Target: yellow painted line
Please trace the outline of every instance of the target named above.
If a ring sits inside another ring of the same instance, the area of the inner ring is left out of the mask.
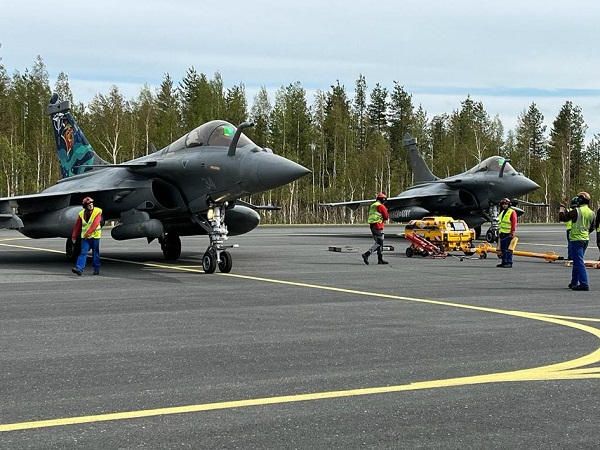
[[[22,245],[6,244],[0,243],[0,246],[16,248],[31,250],[42,251],[56,253],[64,254],[64,251],[50,249],[27,246]]]
[[[576,321],[600,322],[599,318],[582,317],[572,316],[566,316],[551,314],[535,313],[541,316],[547,317],[551,317],[561,319]]]
[[[0,424],[0,432],[108,421],[123,420],[154,416],[268,405],[369,395],[489,383],[600,378],[600,368],[596,367],[583,368],[600,362],[600,347],[592,352],[574,359],[538,367],[505,372],[418,382],[401,385],[342,390],[219,402],[212,403],[112,413],[5,424]],[[416,298],[312,284],[228,273],[216,275],[289,286],[322,290],[361,296],[413,302],[465,309],[505,315],[544,322],[576,329],[591,334],[600,340],[600,329],[590,326],[573,322],[560,316],[483,307],[430,299]],[[112,258],[104,258],[109,260],[151,267],[204,273],[200,270],[182,266],[137,262]],[[52,250],[5,244],[2,245],[38,250],[57,252]],[[587,319],[595,321],[599,319]]]

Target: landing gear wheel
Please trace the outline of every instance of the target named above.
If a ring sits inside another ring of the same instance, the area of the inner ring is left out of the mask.
[[[205,273],[210,274],[214,273],[216,269],[217,265],[217,261],[216,254],[211,250],[207,250],[204,254],[202,258],[202,266]]]
[[[490,243],[494,243],[497,242],[498,238],[498,232],[497,230],[489,229],[486,233],[486,241]]]
[[[232,267],[232,258],[230,253],[226,251],[222,251],[220,254],[220,260],[221,260],[218,264],[218,265],[220,272],[224,273],[228,273],[231,271]]]
[[[405,252],[406,256],[406,257],[410,258],[414,255],[414,251],[413,251],[412,247],[408,247]]]
[[[167,233],[164,238],[160,241],[161,245],[161,249],[166,260],[171,261],[177,260],[181,254],[181,242],[180,238],[177,234],[173,233]]]
[[[78,257],[81,252],[81,239],[76,240],[75,244],[72,243],[71,239],[66,239],[65,252],[66,257],[70,262],[75,263]]]

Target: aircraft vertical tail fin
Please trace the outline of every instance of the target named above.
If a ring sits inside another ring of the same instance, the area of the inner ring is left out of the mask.
[[[53,127],[57,154],[61,171],[61,178],[67,178],[71,176],[78,175],[95,168],[92,166],[107,165],[109,164],[98,156],[73,117],[70,111],[70,105],[68,101],[60,101],[58,94],[54,93],[51,98],[47,109],[47,113],[51,118]]]
[[[407,133],[404,137],[403,143],[407,150],[409,159],[409,163],[413,171],[414,177],[414,182],[418,183],[430,181],[434,181],[438,179],[431,171],[425,162],[418,148],[416,139]]]

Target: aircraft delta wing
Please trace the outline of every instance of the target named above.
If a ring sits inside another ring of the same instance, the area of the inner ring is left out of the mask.
[[[243,132],[251,123],[244,122],[237,128],[226,121],[214,120],[201,125],[161,150],[122,164],[110,164],[97,155],[70,112],[69,102],[61,102],[55,93],[47,107],[53,126],[62,179],[52,186],[37,194],[0,198],[0,228],[16,229],[28,237],[36,238],[57,237],[67,238],[66,252],[69,257],[77,254],[78,246],[71,243],[70,236],[84,197],[91,196],[103,211],[103,219],[117,221],[111,232],[112,238],[119,240],[138,238],[158,239],[166,259],[175,261],[181,254],[181,235],[209,235],[209,245],[202,259],[204,271],[211,274],[218,267],[223,272],[231,271],[232,259],[225,243],[229,235],[239,235],[250,231],[258,226],[260,219],[257,209],[278,209],[273,206],[257,206],[241,201],[240,197],[258,193],[287,184],[309,173],[308,169],[255,144]]]
[[[403,222],[428,216],[443,215],[465,220],[469,225],[477,230],[477,234],[481,234],[481,225],[489,221],[491,225],[486,234],[486,239],[491,242],[497,241],[498,227],[499,201],[504,198],[512,198],[527,194],[540,186],[513,168],[508,159],[498,156],[489,157],[464,173],[441,179],[433,174],[423,159],[417,147],[416,140],[407,134],[404,140],[413,174],[415,184],[396,196],[388,197],[386,204],[392,221]],[[330,207],[344,206],[354,210],[359,207],[371,204],[374,199],[328,203],[321,204]],[[533,206],[547,206],[517,200],[513,200],[513,205],[520,203]],[[512,206],[521,215],[524,211]]]

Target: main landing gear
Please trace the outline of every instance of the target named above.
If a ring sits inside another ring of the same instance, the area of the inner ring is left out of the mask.
[[[177,234],[173,232],[169,232],[164,235],[164,237],[159,237],[159,242],[161,246],[161,249],[166,260],[171,261],[177,260],[181,254],[181,242],[180,238]]]
[[[498,217],[499,213],[497,205],[491,205],[488,210],[488,214],[490,218],[491,225],[489,229],[487,230],[486,235],[486,241],[490,243],[494,243],[498,241],[499,233],[499,224]]]
[[[196,217],[196,221],[208,234],[210,243],[202,258],[202,266],[205,273],[209,274],[214,273],[217,267],[223,273],[229,273],[232,268],[232,256],[225,248],[237,247],[233,245],[223,245],[227,238],[228,231],[225,222],[225,211],[227,204],[214,204],[210,206],[205,217]]]

